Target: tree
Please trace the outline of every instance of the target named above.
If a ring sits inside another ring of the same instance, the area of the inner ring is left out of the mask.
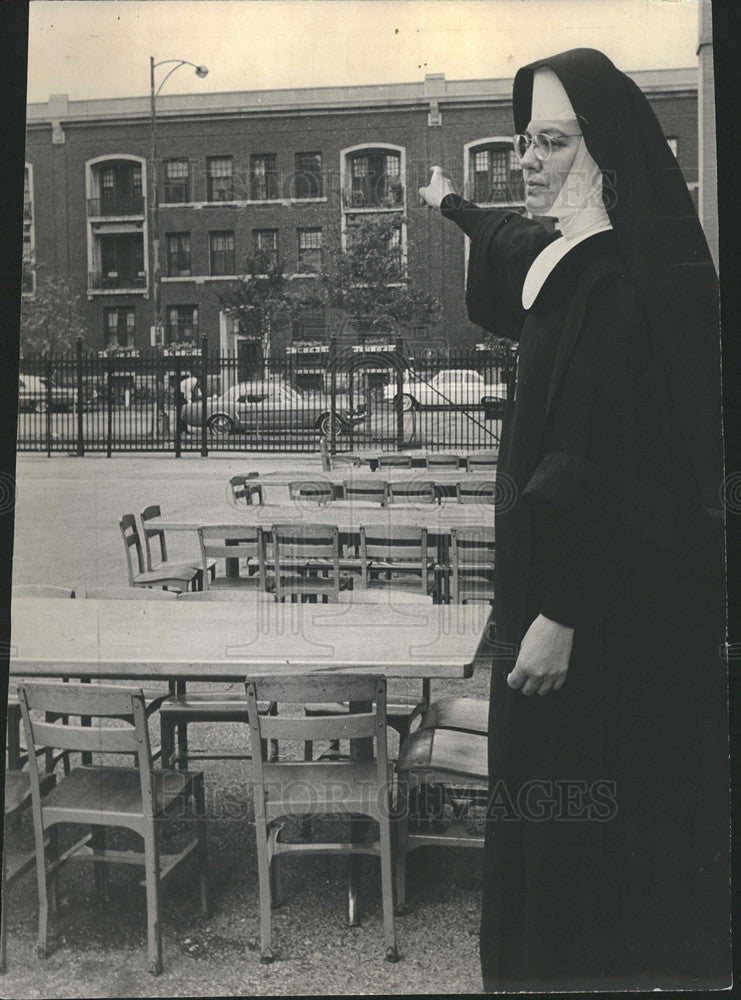
[[[290,322],[299,307],[299,299],[285,276],[285,266],[280,258],[266,251],[256,250],[246,258],[243,275],[229,285],[220,297],[221,304],[237,320],[241,332],[261,339],[264,358],[269,356],[269,344],[271,331]]]
[[[74,291],[72,282],[64,278],[44,278],[39,280],[34,295],[23,298],[21,308],[20,350],[22,355],[35,354],[44,356],[72,350],[78,337],[84,337],[87,332],[81,305],[81,296]]]
[[[389,316],[402,330],[431,325],[438,321],[442,312],[442,304],[432,295],[415,288],[407,273],[401,250],[401,225],[406,221],[390,215],[364,215],[358,214],[346,231],[345,248],[338,241],[327,249],[327,265],[321,278],[327,304],[357,320],[362,329],[369,329]]]

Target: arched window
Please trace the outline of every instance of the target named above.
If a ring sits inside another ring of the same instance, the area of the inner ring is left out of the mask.
[[[524,208],[525,197],[522,171],[520,161],[512,146],[511,139],[499,136],[475,141],[466,145],[464,152],[466,184],[466,196],[477,204],[500,205]]]
[[[402,210],[404,205],[404,193],[402,151],[399,147],[383,146],[376,147],[368,146],[345,151],[343,166],[344,183],[343,188],[343,201],[345,209],[395,209]]]

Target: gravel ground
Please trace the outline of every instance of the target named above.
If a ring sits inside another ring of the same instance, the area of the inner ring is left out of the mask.
[[[401,962],[390,965],[383,958],[379,862],[365,859],[361,889],[361,927],[347,927],[344,913],[345,859],[296,857],[283,864],[285,903],[273,915],[276,962],[266,967],[259,962],[258,896],[253,816],[246,763],[238,761],[203,762],[207,785],[209,868],[212,915],[202,919],[185,870],[163,892],[164,973],[154,978],[146,972],[146,906],[137,870],[111,868],[109,903],[96,901],[90,867],[70,866],[60,876],[62,907],[51,927],[54,950],[44,962],[34,955],[37,913],[34,873],[26,875],[8,891],[8,971],[0,980],[0,995],[13,998],[165,996],[462,994],[479,992],[478,925],[480,902],[480,851],[426,847],[409,856],[407,914],[396,919]],[[14,582],[44,582],[78,588],[125,584],[125,568],[117,522],[121,514],[155,502],[172,511],[190,497],[222,496],[229,475],[258,467],[263,470],[296,467],[297,456],[248,456],[225,459],[117,458],[62,458],[18,457]],[[244,726],[225,726],[194,729],[190,744],[238,747],[245,743]],[[459,694],[486,698],[490,671],[482,669],[469,681],[434,681],[434,695]],[[173,534],[170,557],[193,554],[193,540]],[[339,820],[314,820],[314,837],[337,834]],[[28,843],[31,818],[26,817],[16,837]],[[318,465],[318,459],[302,455],[301,465]],[[287,825],[286,837],[292,840],[299,830]]]

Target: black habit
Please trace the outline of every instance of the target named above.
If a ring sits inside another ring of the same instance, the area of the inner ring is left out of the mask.
[[[579,242],[553,269],[529,311],[521,307],[522,284],[531,263],[552,237],[537,223],[510,211],[483,210],[449,194],[441,208],[471,239],[467,297],[470,319],[489,330],[514,329],[519,340],[516,391],[505,413],[497,474],[508,503],[496,507],[495,613],[498,649],[492,672],[489,746],[490,798],[484,861],[481,957],[485,991],[724,987],[730,979],[726,679],[724,660],[722,533],[710,507],[718,498],[722,470],[708,450],[721,429],[712,386],[713,338],[718,339],[717,310],[698,322],[685,290],[671,290],[678,264],[645,246],[639,268],[635,240],[607,202],[614,228]],[[528,698],[505,683],[526,630],[539,614],[575,629],[567,679],[560,691]],[[601,54],[577,50],[545,62],[558,72],[577,113],[583,114],[582,87],[595,88],[592,76],[605,72]],[[678,359],[692,361],[696,399],[684,401],[678,390],[688,373],[675,374],[664,351],[673,329]],[[585,140],[601,169],[597,112],[590,108],[592,134],[584,125]],[[522,109],[522,77],[515,85],[515,126],[523,132],[530,114]],[[701,303],[712,284],[704,265],[693,289]],[[601,111],[603,125],[621,129],[614,103]],[[685,239],[693,263],[706,264]],[[647,267],[667,267],[650,281]]]

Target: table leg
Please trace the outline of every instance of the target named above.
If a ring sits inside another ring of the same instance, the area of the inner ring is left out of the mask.
[[[225,561],[225,573],[227,578],[235,579],[239,577],[239,559],[237,558],[232,559],[228,557]],[[236,542],[226,541],[226,545],[235,544],[239,544]]]

